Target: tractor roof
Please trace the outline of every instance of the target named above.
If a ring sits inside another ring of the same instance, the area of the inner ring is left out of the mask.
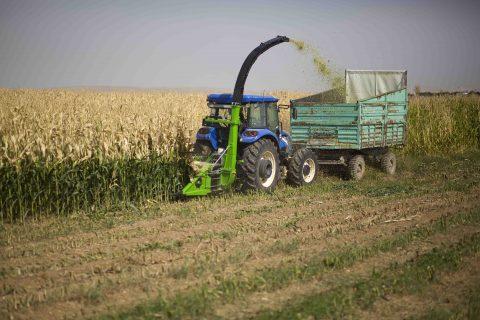
[[[272,102],[277,102],[278,98],[268,95],[243,95],[242,103],[256,103],[263,102],[267,103]],[[221,104],[231,104],[232,102],[232,94],[209,94],[206,101]]]

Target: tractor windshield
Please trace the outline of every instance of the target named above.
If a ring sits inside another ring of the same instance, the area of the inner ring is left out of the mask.
[[[257,103],[249,105],[251,106],[248,109],[248,128],[267,128],[271,130],[271,131],[275,131],[278,125],[278,114],[275,103]]]
[[[266,114],[264,104],[254,103],[256,104],[251,104],[249,108],[248,109],[248,127],[251,128],[265,128],[266,124]]]
[[[216,104],[210,103],[212,104],[208,104],[208,105],[210,109],[210,116],[214,118],[221,119],[226,119],[230,118],[231,109],[230,105],[226,105]]]

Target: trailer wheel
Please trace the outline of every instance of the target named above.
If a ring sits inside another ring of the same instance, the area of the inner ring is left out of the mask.
[[[380,164],[383,171],[390,175],[391,175],[395,174],[396,168],[396,158],[395,154],[390,151],[388,151],[388,152],[382,155],[380,159]]]
[[[347,167],[347,171],[349,179],[355,180],[359,180],[363,178],[365,171],[365,161],[363,156],[361,155],[354,155],[348,162]]]
[[[290,159],[288,168],[287,177],[287,182],[292,185],[296,186],[300,186],[310,184],[314,181],[317,175],[318,171],[317,157],[316,157],[315,153],[310,150],[302,148],[294,153],[293,157]]]
[[[259,190],[268,192],[272,192],[275,188],[278,182],[280,175],[280,162],[277,149],[274,143],[267,139],[261,139],[243,149],[242,162],[239,167],[239,175],[242,191],[253,190]]]

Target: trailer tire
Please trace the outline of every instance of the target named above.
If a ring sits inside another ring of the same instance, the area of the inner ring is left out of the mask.
[[[358,154],[354,156],[348,161],[347,168],[347,170],[348,178],[352,180],[360,180],[363,178],[365,171],[365,160],[363,156]]]
[[[244,148],[242,156],[242,161],[239,167],[238,177],[240,178],[241,188],[242,191],[254,190],[258,190],[266,192],[272,192],[275,188],[280,177],[280,161],[277,148],[271,140],[267,139],[262,139]]]
[[[314,182],[319,170],[317,161],[317,157],[314,152],[308,149],[302,148],[294,153],[293,157],[290,160],[288,165],[287,180],[288,183],[294,186],[299,186],[306,185],[310,184]]]
[[[390,175],[394,175],[396,170],[396,157],[394,153],[390,151],[388,151],[388,152],[382,155],[380,159],[380,163],[382,170],[386,173]]]

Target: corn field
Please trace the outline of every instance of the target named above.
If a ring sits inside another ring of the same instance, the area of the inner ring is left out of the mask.
[[[141,91],[99,92],[91,90],[22,90],[0,89],[0,208],[2,221],[22,220],[27,217],[50,213],[61,215],[76,210],[95,210],[99,208],[128,206],[145,200],[162,201],[170,199],[188,181],[190,173],[188,153],[195,133],[208,111],[205,101],[206,94],[168,91]],[[480,97],[443,97],[415,97],[410,100],[408,142],[404,152],[428,154],[462,152],[480,148]],[[301,93],[273,92],[284,103],[305,95]],[[288,111],[282,111],[280,119],[288,130]]]
[[[20,219],[43,212],[62,214],[75,210],[90,210],[100,207],[130,204],[146,199],[166,200],[183,185],[188,176],[188,164],[185,159],[194,124],[198,124],[205,99],[204,94],[183,94],[171,92],[107,92],[48,90],[3,90],[1,95],[0,136],[0,159],[1,191],[0,204],[3,220]]]
[[[130,205],[149,199],[153,201],[169,200],[188,181],[190,172],[188,153],[195,133],[203,118],[208,112],[205,93],[187,93],[168,91],[145,91],[101,92],[81,90],[20,90],[0,89],[0,205],[2,221],[10,221],[46,213],[65,214],[74,210],[94,210],[100,207],[110,207]],[[287,102],[292,96],[284,92],[276,92],[277,96],[282,97]]]
[[[427,154],[436,155],[460,153],[473,150],[478,150],[480,147],[480,96],[476,95],[472,96],[455,96],[443,95],[445,96],[421,97],[412,97],[409,102],[408,129],[407,142],[404,151],[410,154]]]

